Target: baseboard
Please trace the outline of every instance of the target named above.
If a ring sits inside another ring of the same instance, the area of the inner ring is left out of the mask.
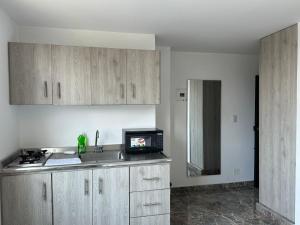
[[[221,184],[203,185],[193,186],[179,187],[175,187],[171,188],[172,195],[173,194],[185,192],[192,191],[202,192],[200,191],[215,191],[219,190],[236,189],[250,188],[254,188],[254,182],[252,181],[247,181],[243,182],[225,183]]]
[[[261,213],[265,215],[270,217],[281,225],[294,225],[294,222],[293,222],[279,214],[269,208],[261,203],[257,202],[256,205],[256,210]]]

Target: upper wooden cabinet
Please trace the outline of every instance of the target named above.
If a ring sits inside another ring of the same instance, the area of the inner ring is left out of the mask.
[[[9,43],[10,75],[10,103],[23,105],[28,104],[81,105],[122,104],[160,104],[160,56],[159,51],[149,50],[133,50],[81,47],[50,45],[16,43]]]
[[[160,104],[160,56],[159,51],[139,50],[127,50],[127,104]]]
[[[52,46],[52,67],[53,89],[53,104],[58,105],[91,105],[91,67],[90,48],[86,47],[58,46]]]
[[[91,48],[91,60],[92,70],[91,76],[92,94],[92,105],[103,104],[126,104],[126,50],[114,49],[95,48]]]
[[[45,104],[52,104],[52,90],[51,67],[51,45],[32,44],[14,43],[9,43],[9,59],[10,81],[10,103],[16,105],[22,104],[22,105]]]

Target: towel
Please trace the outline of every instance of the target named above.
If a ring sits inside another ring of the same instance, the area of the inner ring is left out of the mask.
[[[47,160],[45,166],[54,166],[65,165],[80,164],[81,162],[81,160],[80,159],[76,157],[77,158],[73,158],[57,159],[51,159],[51,158]]]

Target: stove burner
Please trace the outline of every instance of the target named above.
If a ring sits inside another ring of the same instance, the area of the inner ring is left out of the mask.
[[[21,159],[19,162],[19,164],[33,164],[38,161],[43,157],[45,157],[47,150],[34,149],[31,149],[27,150],[22,150],[20,155]]]

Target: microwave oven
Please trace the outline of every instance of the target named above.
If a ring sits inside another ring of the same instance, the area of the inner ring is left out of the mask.
[[[123,129],[123,146],[125,150],[126,153],[147,153],[162,152],[163,150],[163,130],[162,130],[155,128],[144,128],[142,129]]]

